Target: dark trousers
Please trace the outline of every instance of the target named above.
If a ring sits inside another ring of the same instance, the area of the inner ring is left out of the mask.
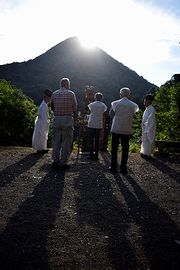
[[[113,169],[117,169],[117,163],[118,147],[120,142],[121,142],[122,150],[121,165],[120,165],[122,169],[126,168],[127,160],[128,160],[129,144],[130,135],[128,135],[112,133],[112,143],[111,160],[111,168]]]
[[[98,157],[99,147],[99,143],[100,129],[96,128],[88,128],[89,142],[89,147],[90,157],[94,157],[96,158]],[[94,153],[95,151],[95,155]]]

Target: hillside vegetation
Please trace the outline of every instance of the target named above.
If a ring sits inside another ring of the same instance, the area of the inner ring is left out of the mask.
[[[180,83],[176,84],[175,84],[169,83],[171,84],[166,84],[160,87],[160,89],[156,92],[155,101],[155,106],[157,113],[156,112],[157,124],[157,131],[156,138],[160,140],[175,140],[180,141]]]
[[[36,115],[37,109],[33,101],[28,97],[23,94],[22,91],[13,86],[8,82],[4,80],[0,80],[0,113],[1,117],[0,124],[0,141],[1,145],[25,145],[23,146],[31,145],[32,131],[33,131],[35,115]]]
[[[37,108],[34,103],[30,98],[23,94],[21,90],[17,88],[5,80],[0,80],[0,113],[1,117],[0,124],[0,145],[18,145],[31,146],[31,140],[33,131],[34,123],[35,118],[37,114]],[[180,84],[170,85],[172,86],[165,85],[161,87],[156,93],[154,105],[156,109],[157,127],[156,139],[176,140],[180,140]],[[133,127],[133,137],[131,141],[136,144],[137,144],[141,134],[141,127],[142,109],[135,117]],[[49,143],[51,139],[52,130],[50,129]]]
[[[119,89],[122,87],[129,87],[132,91],[132,99],[140,103],[142,102],[142,98],[147,92],[151,91],[157,87],[146,80],[135,72],[116,60],[99,48],[92,50],[84,49],[80,44],[77,38],[70,38],[58,44],[43,54],[32,60],[26,62],[9,64],[0,66],[0,79],[5,79],[20,88],[21,88],[24,93],[34,100],[37,105],[40,103],[42,96],[43,89],[49,88],[53,90],[53,91],[59,88],[59,80],[63,77],[69,77],[71,81],[71,87],[76,93],[79,103],[81,103],[83,98],[85,86],[87,85],[91,85],[95,86],[95,91],[101,91],[104,95],[104,100],[109,107],[111,101],[119,98]]]

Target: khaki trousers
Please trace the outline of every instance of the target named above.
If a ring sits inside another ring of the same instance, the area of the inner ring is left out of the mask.
[[[53,122],[53,129],[52,148],[53,146],[52,154],[52,158],[53,162],[59,162],[63,164],[66,164],[70,155],[71,151],[71,147],[73,138],[74,122],[74,120],[72,116],[66,115],[68,116],[55,116]]]

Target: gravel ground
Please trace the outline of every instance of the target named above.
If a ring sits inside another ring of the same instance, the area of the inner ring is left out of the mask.
[[[99,270],[129,270],[144,269],[171,270],[180,269],[180,156],[159,157],[153,158],[149,161],[144,160],[137,154],[130,154],[128,166],[129,170],[128,175],[124,176],[119,173],[113,175],[107,170],[111,160],[109,153],[101,153],[99,161],[89,161],[86,155],[80,155],[78,159],[76,153],[72,153],[70,161],[71,169],[64,171],[57,171],[51,168],[51,151],[44,155],[34,153],[31,148],[9,147],[4,148],[0,147],[0,154],[0,243],[0,269],[26,269]]]

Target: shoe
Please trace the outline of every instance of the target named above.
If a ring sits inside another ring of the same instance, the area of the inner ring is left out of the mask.
[[[150,159],[152,157],[141,153],[140,156],[141,154],[141,158],[146,159]]]
[[[66,164],[60,164],[59,167],[61,169],[70,169],[70,165]]]
[[[122,169],[120,169],[120,173],[124,175],[124,174],[128,174],[128,172],[126,168]]]
[[[87,159],[94,160],[94,157],[90,156],[88,156]]]
[[[99,160],[99,158],[94,156],[92,157],[88,157],[88,159],[96,161],[97,160]]]
[[[44,149],[40,150],[37,150],[38,155],[39,154],[43,154],[48,153],[49,150],[47,148],[46,150]]]
[[[52,168],[55,169],[60,169],[59,163],[57,162],[52,162]]]
[[[123,174],[127,174],[128,173],[127,168],[126,166],[120,166],[120,173]]]
[[[112,173],[117,173],[117,169],[115,168],[109,167],[108,170]]]

